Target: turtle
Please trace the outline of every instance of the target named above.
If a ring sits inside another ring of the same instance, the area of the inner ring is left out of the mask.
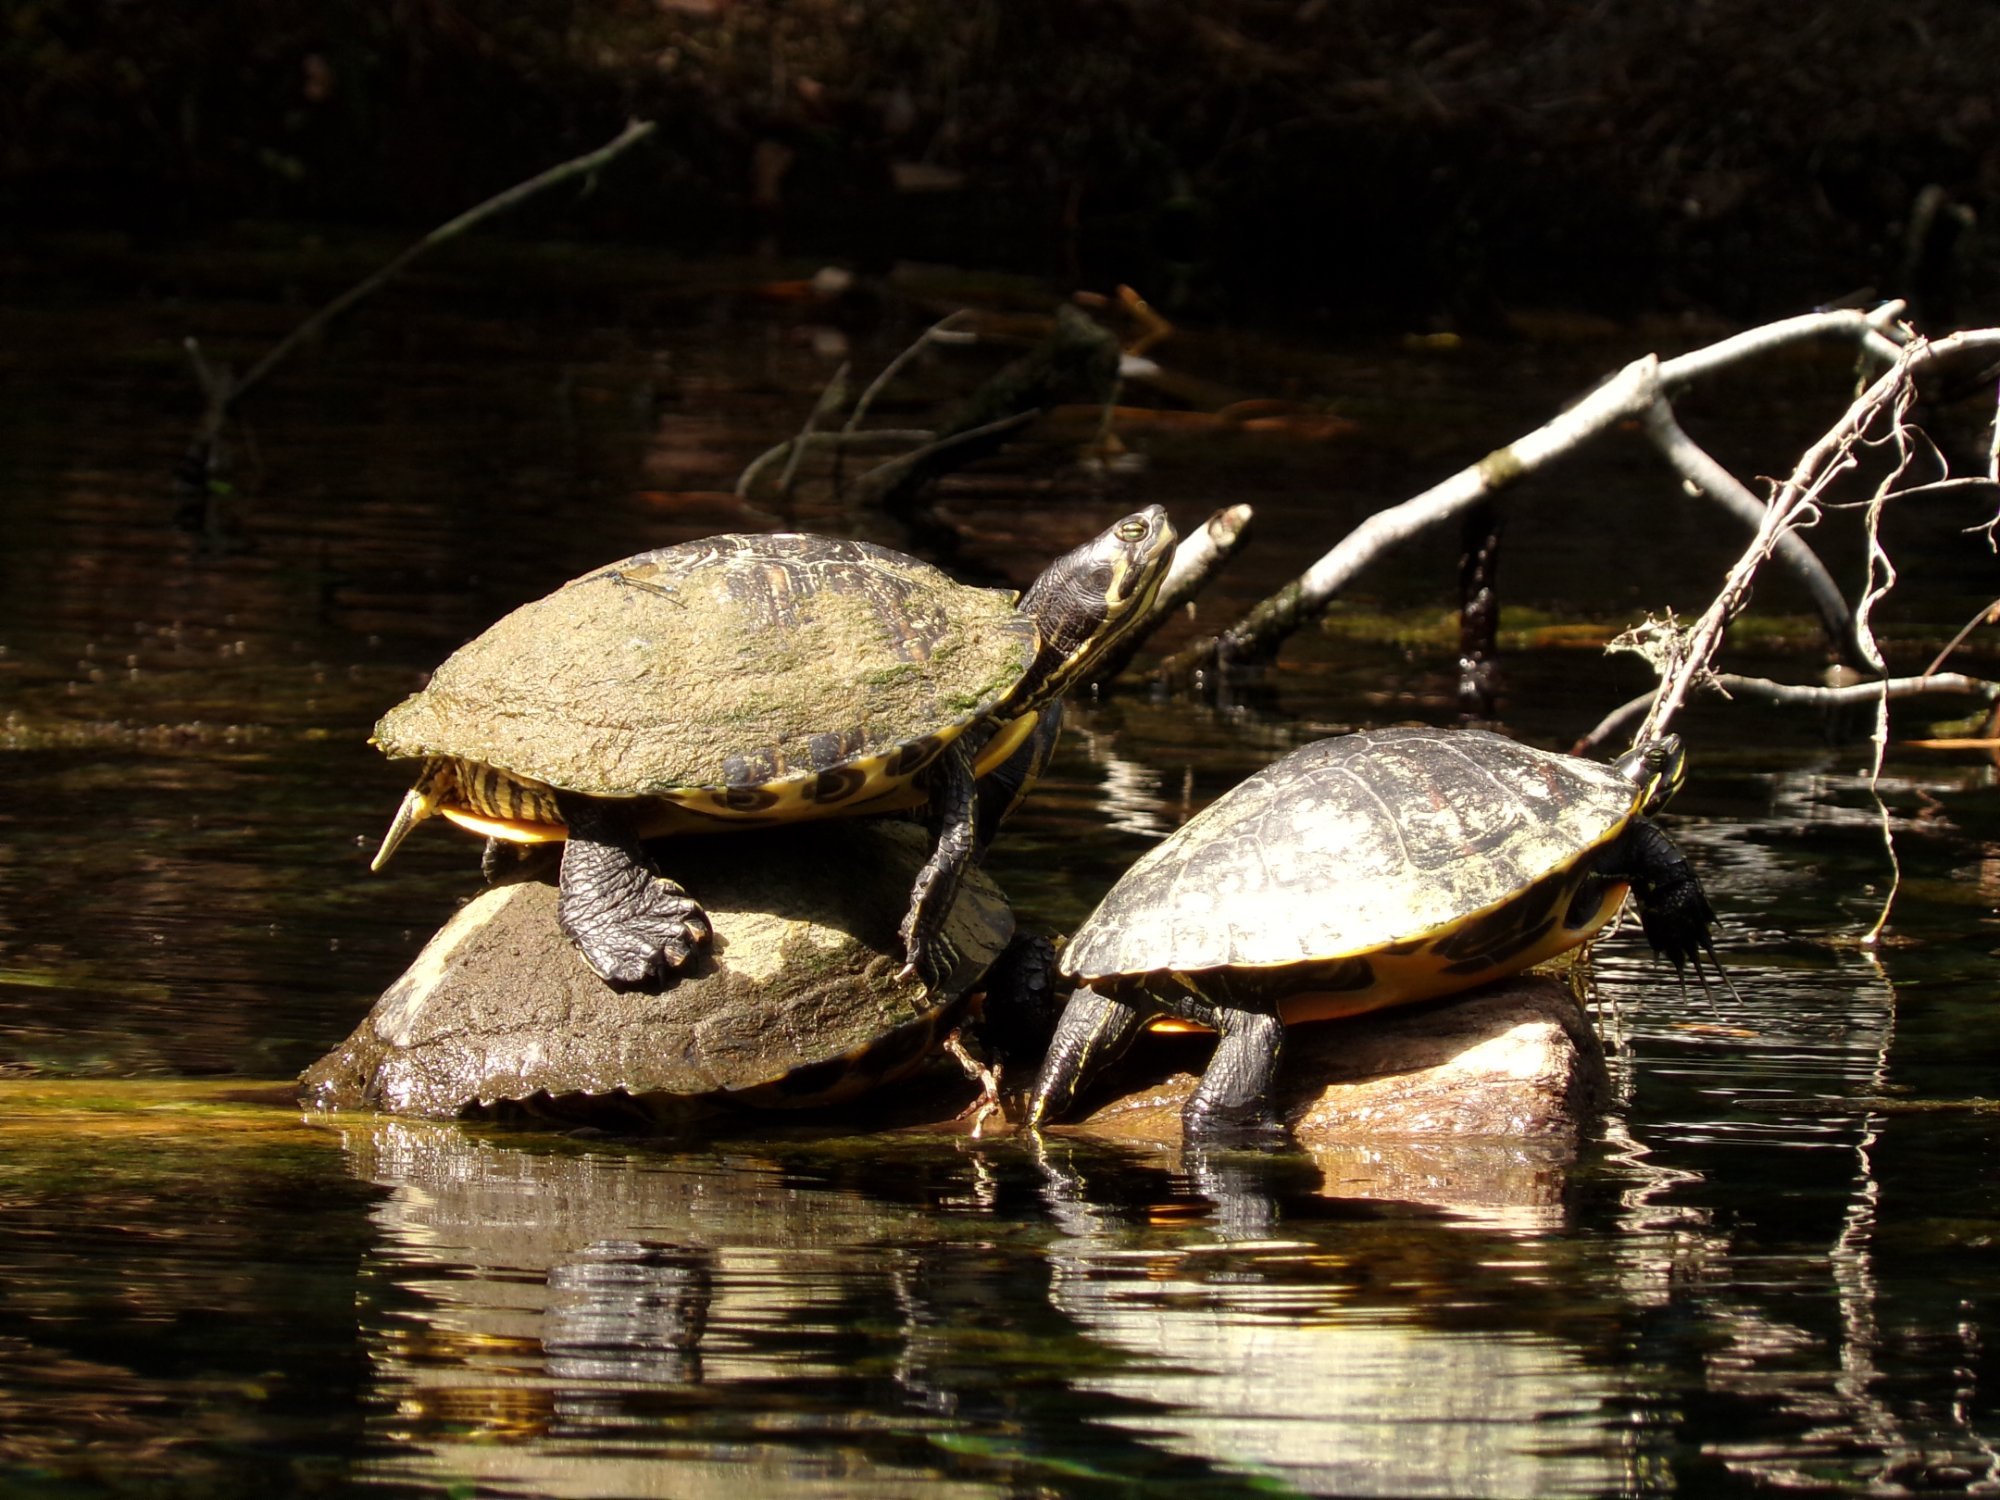
[[[1045,939],[1019,930],[1005,895],[982,870],[970,871],[933,944],[941,968],[934,984],[904,979],[897,930],[911,879],[929,856],[924,829],[906,820],[810,825],[775,830],[764,839],[681,837],[649,851],[698,893],[713,921],[713,938],[662,991],[614,988],[576,961],[556,923],[552,859],[524,862],[477,896],[441,928],[348,1038],[303,1074],[302,1101],[317,1109],[370,1109],[429,1118],[524,1115],[589,1123],[675,1124],[711,1113],[718,1102],[781,1110],[842,1104],[909,1076],[981,1007],[995,1018],[990,1038],[1033,1066],[1053,1029],[1052,957]]]
[[[1051,564],[1022,594],[961,584],[934,566],[873,543],[801,533],[728,534],[656,549],[590,572],[506,616],[443,662],[426,685],[379,720],[371,741],[389,757],[422,761],[371,866],[379,871],[413,826],[437,813],[488,837],[488,869],[499,844],[563,840],[560,921],[590,967],[611,984],[641,985],[666,978],[708,937],[699,903],[647,865],[643,838],[927,808],[933,852],[914,877],[902,932],[906,967],[919,976],[933,966],[925,953],[964,872],[1052,749],[1059,698],[1147,613],[1173,557],[1175,530],[1157,504],[1125,517]]]
[[[1655,737],[1609,765],[1533,748],[1486,731],[1399,727],[1336,736],[1305,745],[1238,784],[1133,864],[1067,942],[1057,966],[1074,987],[1026,1106],[1030,1126],[1063,1116],[1093,1075],[1151,1022],[1216,1030],[1219,1043],[1182,1115],[1189,1141],[1282,1133],[1268,1099],[1287,1025],[1439,997],[1532,967],[1586,941],[1615,914],[1630,889],[1648,942],[1680,970],[1715,954],[1710,929],[1716,918],[1693,868],[1648,815],[1681,786],[1687,759],[1678,735]]]

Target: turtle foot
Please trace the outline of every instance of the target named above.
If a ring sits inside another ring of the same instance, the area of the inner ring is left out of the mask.
[[[669,879],[649,876],[643,885],[630,891],[625,900],[610,906],[565,898],[561,908],[561,924],[591,968],[609,984],[622,987],[638,986],[668,974],[684,965],[711,936],[710,925],[700,904]]]
[[[1188,1147],[1211,1148],[1279,1149],[1289,1144],[1289,1134],[1284,1123],[1268,1105],[1261,1103],[1241,1113],[1214,1106],[1200,1111],[1190,1107],[1183,1111],[1183,1141]]]

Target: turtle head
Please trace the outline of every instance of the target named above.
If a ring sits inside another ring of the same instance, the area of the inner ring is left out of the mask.
[[[1173,558],[1177,535],[1161,506],[1152,505],[1117,522],[1094,539],[1059,558],[1030,585],[1017,607],[1036,621],[1043,644],[1019,692],[1020,699],[1031,705],[1052,701],[1088,674],[1108,649],[1148,615]]]
[[[1665,806],[1679,790],[1685,779],[1687,758],[1680,736],[1667,734],[1637,745],[1617,761],[1614,768],[1639,789],[1639,812],[1649,814]]]

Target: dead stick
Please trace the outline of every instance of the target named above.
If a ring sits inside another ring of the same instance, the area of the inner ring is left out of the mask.
[[[1718,672],[1705,678],[1706,687],[1732,697],[1753,698],[1781,706],[1823,709],[1872,705],[1885,697],[1893,701],[1930,695],[1973,696],[1990,703],[2000,700],[2000,683],[1953,673],[1938,673],[1834,686],[1789,683]],[[1573,755],[1601,754],[1613,735],[1624,725],[1644,714],[1658,694],[1650,691],[1632,699],[1612,711],[1570,748]]]
[[[1654,402],[1645,416],[1648,435],[1694,490],[1720,504],[1756,531],[1765,519],[1766,505],[1684,432],[1667,402]],[[1802,581],[1820,614],[1828,636],[1850,666],[1879,673],[1887,669],[1885,661],[1855,630],[1853,615],[1832,576],[1808,544],[1794,530],[1784,530],[1775,539],[1776,556]]]
[[[1101,683],[1115,681],[1147,639],[1171,619],[1226,564],[1246,538],[1253,513],[1249,504],[1237,504],[1214,513],[1205,523],[1181,540],[1150,612],[1113,649],[1092,674],[1092,681]]]
[[[1352,578],[1384,551],[1496,493],[1609,428],[1643,416],[1665,393],[1739,359],[1807,340],[1837,337],[1858,341],[1865,349],[1892,357],[1897,348],[1885,332],[1901,304],[1890,304],[1867,314],[1846,311],[1804,315],[1761,327],[1664,362],[1650,355],[1633,362],[1554,419],[1417,496],[1369,516],[1311,568],[1228,630],[1185,647],[1158,668],[1158,680],[1176,683],[1214,666],[1267,657],[1290,634],[1320,613]]]
[[[554,167],[483,202],[426,234],[387,264],[315,313],[277,344],[238,381],[218,383],[210,397],[200,436],[212,443],[232,405],[304,341],[313,336],[342,313],[384,285],[425,252],[541,192],[571,178],[595,172],[625,150],[651,135],[656,127],[652,122],[634,120],[612,141],[597,150]]]

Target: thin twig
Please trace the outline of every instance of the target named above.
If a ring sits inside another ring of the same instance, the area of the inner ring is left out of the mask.
[[[1885,411],[1892,414],[1891,441],[1905,425],[1903,418],[1915,396],[1917,375],[1967,351],[1982,352],[2000,347],[2000,328],[1960,331],[1934,341],[1915,338],[1901,349],[1894,365],[1867,388],[1829,430],[1807,450],[1773,498],[1757,536],[1729,572],[1721,591],[1695,626],[1676,642],[1676,661],[1665,674],[1638,739],[1662,733],[1695,683],[1708,672],[1729,623],[1746,603],[1757,568],[1774,546],[1774,539],[1799,518],[1819,512],[1827,486],[1857,464],[1853,450],[1869,440],[1868,431]],[[1873,651],[1867,616],[1881,594],[1869,593],[1855,612],[1855,630]],[[1909,460],[1906,453],[1877,495],[1880,503],[1903,493],[1893,488]],[[1870,589],[1876,575],[1871,561]]]
[[[1729,510],[1755,530],[1762,525],[1768,507],[1684,432],[1666,400],[1653,403],[1644,415],[1648,435],[1693,489]],[[1775,545],[1776,556],[1803,582],[1821,616],[1828,637],[1850,665],[1878,673],[1886,670],[1886,663],[1854,630],[1854,619],[1833,577],[1795,528],[1779,532]],[[1809,517],[1794,521],[1794,527],[1811,524]]]
[[[857,486],[866,486],[864,493],[870,497],[879,496],[911,471],[958,448],[977,444],[986,438],[999,435],[1027,425],[1040,414],[1030,410],[1013,414],[975,428],[953,433],[911,452],[886,461],[867,471],[856,480]]]
[[[1911,385],[1911,372],[1928,346],[1920,339],[1902,349],[1894,366],[1875,381],[1797,463],[1791,476],[1779,487],[1752,542],[1729,571],[1719,592],[1693,627],[1682,635],[1638,738],[1643,739],[1664,733],[1699,676],[1710,669],[1729,624],[1746,605],[1757,570],[1775,547],[1777,537],[1804,517],[1816,514],[1821,495],[1836,478],[1855,467],[1853,451],[1876,418],[1893,403],[1897,392]],[[1856,631],[1866,632],[1865,610],[1856,610]]]
[[[843,428],[844,433],[854,433],[874,400],[912,359],[930,345],[956,329],[957,325],[968,316],[968,310],[961,308],[935,323],[886,365],[863,391]]]
[[[788,459],[797,445],[808,449],[833,448],[842,452],[869,447],[894,447],[926,444],[935,440],[935,432],[924,429],[867,429],[855,432],[810,432],[778,443],[752,460],[737,478],[734,493],[740,497],[747,497],[760,473],[772,463]]]
[[[634,120],[613,140],[597,150],[558,165],[479,204],[423,236],[388,263],[309,317],[261,358],[242,378],[226,385],[219,397],[211,393],[200,436],[211,443],[218,434],[231,406],[257,384],[303,342],[319,333],[335,318],[387,283],[425,252],[461,234],[490,217],[514,207],[537,194],[574,177],[594,173],[620,154],[655,131],[653,122]]]
[[[1914,384],[1907,381],[1895,392],[1891,408],[1889,441],[1894,445],[1897,459],[1889,474],[1876,486],[1866,513],[1867,577],[1863,596],[1856,609],[1856,632],[1863,641],[1872,642],[1870,619],[1873,609],[1893,588],[1898,574],[1880,538],[1881,519],[1885,505],[1913,461],[1911,434],[1905,419],[1916,395]],[[1889,809],[1880,794],[1879,783],[1889,739],[1888,699],[1884,694],[1876,704],[1871,737],[1872,752],[1868,786],[1877,809],[1880,830],[1891,874],[1876,920],[1859,941],[1864,948],[1872,948],[1885,930],[1900,886],[1900,866]]]
[[[846,399],[847,380],[851,367],[848,362],[842,361],[813,407],[792,446],[792,451],[780,476],[777,487],[779,496],[789,498],[800,461],[803,457],[806,443],[813,435],[821,419],[832,414]]]
[[[1996,599],[1976,613],[1941,650],[1925,670],[1925,677],[1935,673],[1950,656],[1980,625],[2000,623],[2000,599]]]

